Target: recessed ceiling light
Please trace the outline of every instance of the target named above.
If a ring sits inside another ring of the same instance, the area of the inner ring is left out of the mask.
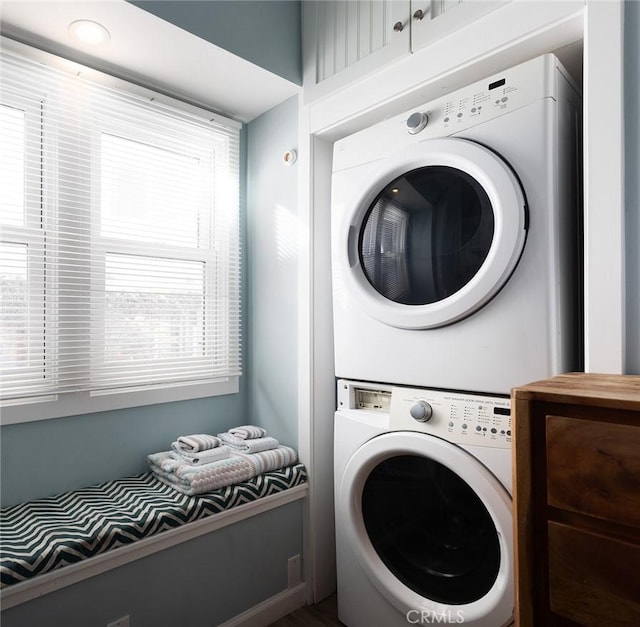
[[[110,41],[110,33],[104,26],[94,21],[82,19],[71,23],[69,27],[69,32],[73,38],[83,43],[91,45],[98,45]]]

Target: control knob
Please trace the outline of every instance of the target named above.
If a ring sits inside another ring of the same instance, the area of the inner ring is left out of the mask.
[[[427,401],[421,400],[414,404],[410,409],[410,414],[412,418],[419,422],[427,422],[431,419],[433,415],[433,411],[431,406]]]
[[[410,115],[406,122],[408,132],[411,134],[416,134],[423,130],[426,126],[429,119],[427,114],[423,112],[415,112]]]

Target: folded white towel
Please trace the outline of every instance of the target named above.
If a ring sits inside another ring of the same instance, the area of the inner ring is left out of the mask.
[[[214,462],[229,457],[230,451],[231,450],[229,446],[221,446],[195,453],[191,453],[183,451],[177,446],[177,442],[173,442],[171,446],[172,449],[170,453],[172,458],[180,462],[192,465],[200,465]]]
[[[253,454],[231,451],[230,457],[210,463],[194,466],[180,462],[172,457],[170,451],[151,454],[147,457],[150,468],[156,477],[174,489],[188,495],[199,494],[245,481],[262,473],[271,471],[295,463],[297,459],[297,454],[295,450],[285,446],[281,446],[276,449]]]
[[[147,460],[150,468],[155,475],[162,478],[169,479],[175,476],[175,470],[180,466],[185,464],[171,457],[169,451],[165,451],[147,455]]]
[[[176,442],[179,450],[191,453],[194,453],[215,448],[220,445],[220,440],[215,436],[207,434],[195,434],[191,435],[183,436],[178,437]]]
[[[256,453],[277,448],[279,444],[278,440],[270,436],[246,440],[236,437],[229,432],[218,434],[218,438],[226,445],[236,450],[248,453]]]
[[[251,439],[261,438],[267,435],[266,429],[252,425],[243,425],[241,426],[235,427],[228,430],[228,433],[236,437],[244,440]]]
[[[230,457],[207,464],[195,466],[179,462],[170,457],[170,451],[148,455],[149,466],[154,475],[171,487],[187,495],[199,494],[245,481],[256,475],[256,467],[244,457]],[[168,467],[174,468],[167,473]],[[177,466],[171,466],[175,462]]]

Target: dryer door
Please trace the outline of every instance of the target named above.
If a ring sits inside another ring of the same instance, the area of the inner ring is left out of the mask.
[[[518,180],[508,164],[492,151],[470,140],[448,138],[420,142],[385,160],[366,189],[359,190],[347,203],[346,218],[342,231],[343,240],[336,243],[338,260],[343,264],[348,285],[367,313],[386,324],[401,328],[432,328],[454,323],[481,308],[502,288],[514,270],[524,247],[527,221],[525,197]]]
[[[424,611],[434,619],[445,614],[449,622],[460,622],[475,627],[499,627],[510,624],[513,610],[512,533],[511,499],[505,489],[483,465],[463,449],[436,437],[412,432],[391,432],[371,439],[358,449],[347,464],[339,489],[338,498],[351,547],[366,574],[379,591],[409,619]]]

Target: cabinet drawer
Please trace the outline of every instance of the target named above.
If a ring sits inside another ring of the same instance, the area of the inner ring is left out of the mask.
[[[627,627],[640,624],[640,546],[615,540],[604,536],[579,530],[559,523],[548,522],[549,564],[549,598],[552,612],[586,627]]]
[[[636,527],[640,526],[640,427],[635,426],[556,416],[546,416],[547,481],[547,500],[549,505],[571,511],[582,513],[602,519]]]

